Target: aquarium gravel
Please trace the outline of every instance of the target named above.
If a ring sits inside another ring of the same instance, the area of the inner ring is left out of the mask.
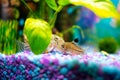
[[[120,80],[120,59],[119,54],[106,56],[99,52],[95,52],[93,53],[89,52],[83,55],[84,56],[78,55],[73,56],[69,55],[65,55],[58,51],[53,51],[47,54],[34,55],[32,52],[22,52],[17,54],[11,55],[8,56],[0,53],[0,80]]]

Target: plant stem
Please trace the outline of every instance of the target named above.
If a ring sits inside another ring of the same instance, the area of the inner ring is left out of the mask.
[[[17,20],[11,20],[3,21],[5,20],[0,20],[0,37],[1,35],[0,40],[0,52],[4,53],[4,54],[8,55],[16,53],[16,43],[15,43],[17,32],[17,28],[18,24]]]
[[[33,14],[35,13],[33,11],[28,5],[25,1],[26,0],[21,0],[22,3],[27,7],[31,14],[32,12],[33,16],[35,16],[37,16]]]
[[[85,39],[84,33],[80,26],[75,25],[70,28],[61,32],[63,34],[64,34],[74,29],[74,28],[78,28],[80,31],[83,39],[84,37]]]
[[[56,19],[57,19],[57,14],[62,10],[63,6],[59,6],[57,10],[55,12],[50,22],[49,23],[51,27],[51,29],[54,27]]]

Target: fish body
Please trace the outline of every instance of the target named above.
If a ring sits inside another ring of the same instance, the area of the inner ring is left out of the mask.
[[[22,52],[26,50],[26,51],[30,51],[31,50],[29,44],[21,41],[16,40],[17,48],[17,52]]]
[[[24,42],[17,40],[16,39],[17,48],[17,52],[30,51],[31,50],[26,36],[24,34],[24,39],[23,37],[24,41]]]
[[[75,55],[78,54],[83,54],[84,53],[83,49],[78,46],[78,45],[73,42],[66,42],[60,37],[56,35],[52,35],[52,39],[45,52],[46,53],[47,53],[55,49],[56,50],[63,52],[63,53]],[[29,45],[28,42],[27,38],[28,37],[24,36],[24,42],[19,41],[15,41],[17,42],[18,50],[17,48],[18,51],[16,52],[21,52],[27,50],[31,51],[29,50],[31,50]]]
[[[71,55],[82,54],[84,53],[84,50],[83,49],[72,42],[65,42],[62,46],[62,47],[64,51],[65,52],[71,54]]]

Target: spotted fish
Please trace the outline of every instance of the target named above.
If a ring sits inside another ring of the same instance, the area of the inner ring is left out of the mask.
[[[52,50],[53,49],[55,49],[67,54],[71,54],[74,55],[79,54],[83,54],[84,52],[84,50],[80,47],[77,45],[78,40],[76,39],[72,42],[66,42],[60,37],[56,35],[53,35],[52,38],[51,42],[47,49],[48,51],[48,52]]]
[[[60,51],[64,53],[75,55],[78,54],[82,54],[84,52],[82,48],[78,46],[75,42],[66,42],[60,37],[56,35],[52,35],[52,39],[45,52],[46,53],[47,53],[53,50],[54,49]],[[18,46],[18,52],[21,52],[25,50],[30,50],[30,47],[27,40],[26,36],[24,36],[24,42],[16,41]]]

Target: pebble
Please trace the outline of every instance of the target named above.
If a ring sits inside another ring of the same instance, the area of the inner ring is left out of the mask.
[[[100,80],[105,80],[106,78],[110,79],[111,74],[115,79],[116,80],[120,80],[120,58],[119,58],[115,55],[116,56],[112,55],[112,57],[114,57],[114,59],[103,55],[99,52],[91,54],[86,54],[83,56],[76,56],[64,55],[60,52],[56,51],[55,53],[53,50],[54,54],[42,54],[37,56],[32,54],[27,54],[27,52],[20,54],[20,53],[18,54],[6,56],[6,55],[0,53],[0,73],[3,73],[1,74],[0,75],[0,80],[12,79],[25,80],[25,79],[30,80],[30,79],[37,80],[68,80],[75,79],[73,80],[82,79],[90,80],[92,75],[93,79]]]
[[[64,67],[60,69],[60,74],[63,74],[64,75],[68,73],[68,69]]]

